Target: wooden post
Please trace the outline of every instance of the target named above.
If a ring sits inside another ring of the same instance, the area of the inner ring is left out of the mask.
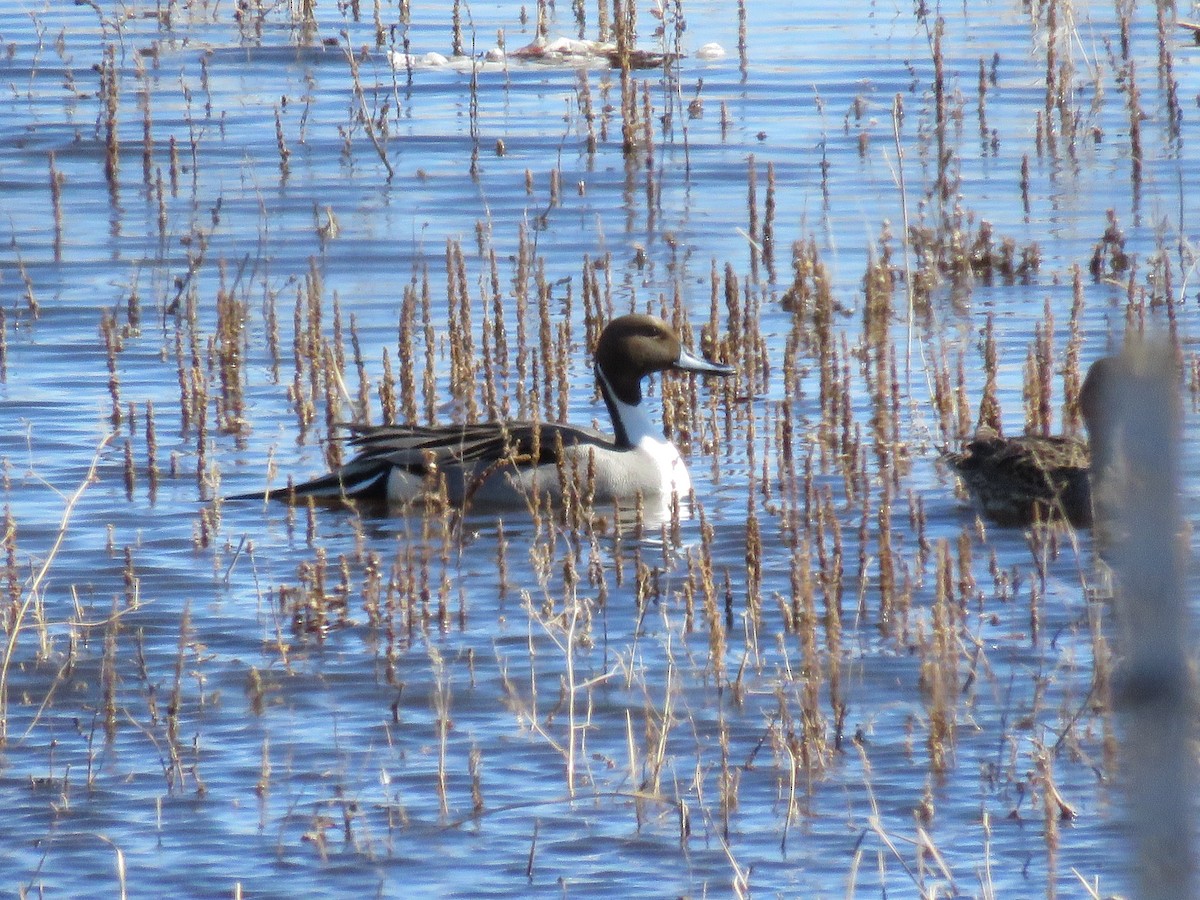
[[[1098,522],[1100,532],[1110,534],[1122,661],[1116,686],[1115,703],[1122,727],[1120,778],[1124,785],[1138,896],[1149,900],[1195,897],[1192,813],[1196,781],[1193,751],[1196,711],[1188,663],[1191,629],[1184,597],[1185,545],[1182,538],[1179,485],[1179,451],[1180,407],[1175,353],[1163,342],[1146,342],[1123,352],[1116,377],[1105,388],[1113,458],[1101,463],[1107,471],[1092,470],[1096,478],[1112,474],[1110,522]]]

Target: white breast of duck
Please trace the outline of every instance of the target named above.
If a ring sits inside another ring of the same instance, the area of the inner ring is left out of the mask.
[[[676,445],[666,438],[661,426],[657,425],[641,403],[627,403],[616,396],[598,366],[597,375],[612,416],[619,452],[601,455],[595,462],[598,494],[610,493],[619,499],[622,494],[629,498],[638,493],[660,496],[666,499],[676,496],[686,498],[691,490],[691,480],[685,463]]]

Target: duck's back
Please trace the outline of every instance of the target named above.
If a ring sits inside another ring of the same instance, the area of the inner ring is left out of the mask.
[[[1066,520],[1078,527],[1090,526],[1092,515],[1088,469],[1090,461],[1087,443],[1072,437],[1029,435],[1006,439],[993,434],[978,435],[959,452],[947,453],[944,458],[956,471],[986,516],[1003,525],[1022,526],[1041,521]]]

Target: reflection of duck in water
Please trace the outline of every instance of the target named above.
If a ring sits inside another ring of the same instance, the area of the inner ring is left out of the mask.
[[[1093,519],[1092,489],[1090,473],[1094,449],[1097,459],[1107,459],[1109,454],[1100,452],[1108,430],[1103,414],[1103,402],[1117,365],[1115,357],[1105,357],[1092,364],[1081,390],[1078,403],[1094,447],[1077,437],[1026,435],[1006,439],[990,428],[981,428],[961,451],[944,453],[943,458],[956,472],[986,517],[1003,526],[1023,526],[1038,522],[1066,521],[1076,527],[1091,527]]]
[[[732,367],[700,358],[687,350],[674,330],[664,320],[648,315],[625,315],[610,321],[601,334],[595,350],[595,376],[612,417],[614,437],[564,424],[512,421],[433,426],[397,425],[353,426],[350,442],[359,452],[351,461],[331,473],[300,484],[248,493],[226,499],[322,500],[333,503],[350,500],[401,507],[445,498],[454,506],[476,505],[492,508],[525,508],[540,495],[561,502],[566,482],[603,504],[659,503],[669,510],[672,499],[686,500],[692,484],[677,448],[653,422],[643,403],[641,381],[649,375],[670,370],[722,376],[733,374]]]

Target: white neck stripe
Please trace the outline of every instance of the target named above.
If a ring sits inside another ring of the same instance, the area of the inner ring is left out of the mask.
[[[648,455],[658,470],[664,495],[675,494],[686,497],[691,488],[690,477],[677,448],[665,436],[662,430],[652,419],[643,404],[628,404],[617,398],[603,372],[597,367],[597,376],[602,382],[602,389],[609,400],[611,413],[620,421],[614,423],[614,427],[623,432],[630,446]]]

